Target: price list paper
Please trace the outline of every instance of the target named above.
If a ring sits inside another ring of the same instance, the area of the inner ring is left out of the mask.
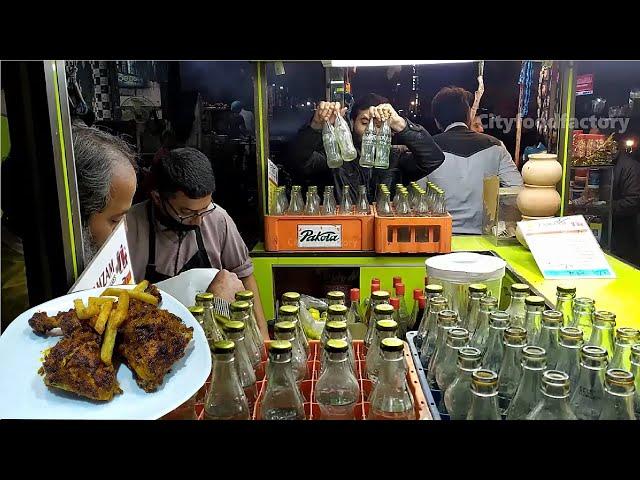
[[[522,222],[517,223],[545,279],[585,278],[615,278],[615,275],[591,230],[582,215],[560,217]]]

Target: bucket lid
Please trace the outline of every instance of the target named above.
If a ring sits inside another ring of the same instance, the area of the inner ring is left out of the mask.
[[[499,258],[492,256],[468,252],[456,252],[450,254],[434,256],[425,261],[429,277],[459,283],[475,283],[484,281],[501,279],[505,274],[506,262]]]

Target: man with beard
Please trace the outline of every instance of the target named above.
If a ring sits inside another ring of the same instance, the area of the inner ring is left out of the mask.
[[[293,141],[287,165],[298,178],[305,178],[311,183],[316,183],[327,174],[331,176],[340,202],[344,184],[349,186],[355,203],[359,185],[366,185],[370,202],[374,199],[377,185],[383,183],[388,185],[393,197],[396,183],[406,184],[424,177],[441,165],[445,157],[426,130],[420,125],[400,116],[385,98],[371,92],[355,102],[350,114],[354,144],[359,156],[363,134],[372,120],[378,129],[383,119],[387,119],[393,135],[389,169],[366,168],[359,165],[359,157],[350,162],[345,162],[341,167],[332,169],[328,167],[323,145],[322,130],[325,122],[334,123],[337,115],[344,115],[346,109],[341,107],[339,102],[320,102],[310,124],[302,128]]]

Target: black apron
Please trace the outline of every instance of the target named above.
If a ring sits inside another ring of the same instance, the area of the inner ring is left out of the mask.
[[[152,283],[156,283],[173,277],[166,275],[157,272],[155,263],[156,247],[155,221],[152,209],[151,200],[147,205],[147,217],[149,225],[149,259],[145,271],[145,279]],[[205,248],[203,239],[200,228],[195,229],[196,240],[198,245],[198,250],[194,255],[182,268],[176,275],[195,268],[212,268],[212,266]],[[180,241],[176,255],[178,257],[181,245]]]

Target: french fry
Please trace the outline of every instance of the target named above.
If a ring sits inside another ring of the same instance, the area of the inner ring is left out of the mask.
[[[113,307],[113,301],[107,301],[102,303],[100,307],[100,312],[96,321],[94,328],[99,334],[103,333]]]
[[[89,306],[96,305],[101,306],[102,304],[110,302],[113,303],[113,299],[109,298],[99,297],[89,297],[88,302]]]
[[[78,311],[76,307],[76,314],[79,320],[87,320],[94,316],[99,314],[100,313],[99,306],[95,304],[91,306],[86,308],[83,307],[82,311]]]
[[[147,280],[143,280],[143,281],[136,285],[136,287],[134,287],[133,291],[144,292],[145,292],[147,288],[149,285],[149,281]]]
[[[84,315],[85,307],[83,301],[80,299],[75,299],[74,302],[74,308],[76,311],[76,315],[80,318]]]
[[[118,328],[126,318],[127,316],[129,305],[129,291],[123,290],[119,297],[118,303],[116,309],[111,311],[105,332],[101,349],[101,360],[107,365],[112,365],[112,356]]]
[[[107,288],[100,296],[119,296],[121,293],[126,292],[128,293],[129,297],[140,301],[154,305],[158,305],[158,299],[154,296],[150,294],[143,292],[133,290],[129,290],[114,288]]]

